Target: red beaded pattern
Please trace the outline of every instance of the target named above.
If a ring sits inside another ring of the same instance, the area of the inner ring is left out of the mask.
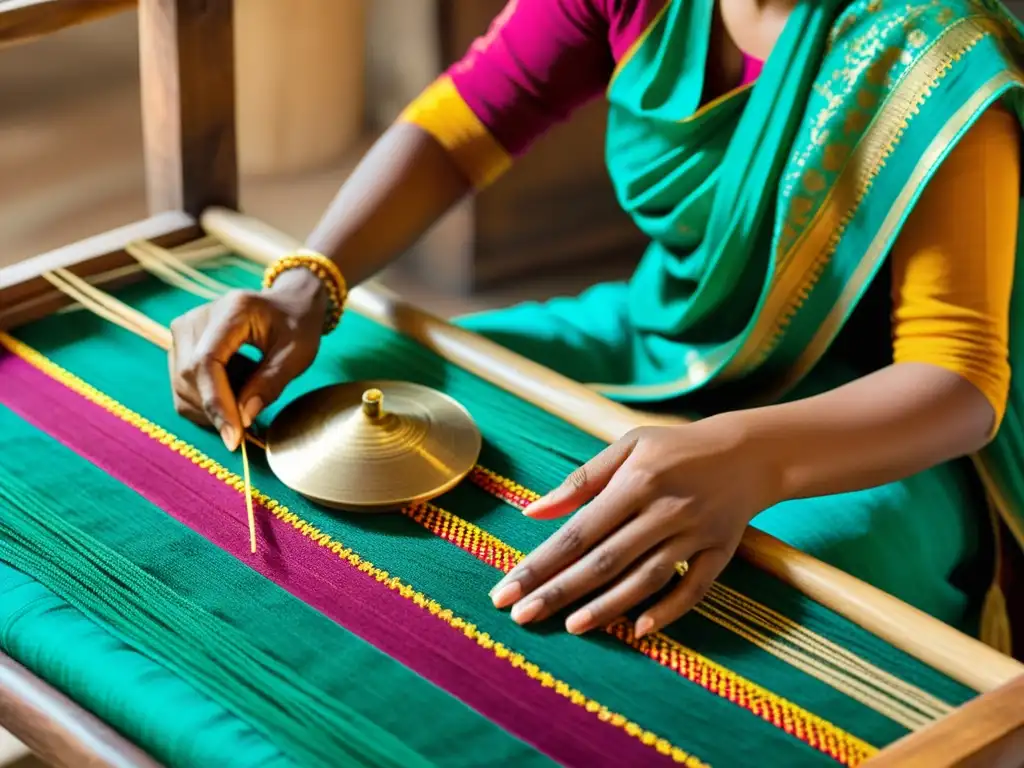
[[[878,752],[876,748],[824,719],[740,676],[661,633],[638,639],[634,637],[632,622],[621,620],[606,628],[607,633],[684,678],[737,705],[845,766],[856,767]],[[449,512],[430,505],[421,505],[406,510],[405,514],[437,536],[457,546],[483,562],[503,572],[509,572],[525,555],[483,529]],[[469,481],[520,510],[538,498],[538,494],[483,467],[477,467],[469,474]]]
[[[521,510],[540,498],[539,494],[507,478],[501,476],[485,468],[477,466],[469,475],[470,481],[488,493]]]
[[[665,636],[658,634],[637,640],[633,635],[633,623],[623,620],[607,628],[607,632],[662,665],[711,692],[745,709],[765,721],[793,736],[845,766],[858,766],[877,753],[877,749],[826,720],[747,680]]]
[[[507,573],[524,557],[522,553],[509,546],[491,534],[445,510],[430,504],[421,504],[403,510],[404,514],[440,538],[454,544],[486,564]]]

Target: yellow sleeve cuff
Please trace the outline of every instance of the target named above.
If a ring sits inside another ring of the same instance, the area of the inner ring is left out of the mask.
[[[451,79],[446,75],[437,79],[400,114],[398,121],[414,124],[427,132],[446,149],[458,167],[476,189],[481,189],[491,184],[512,166],[512,158],[487,129],[462,98]]]

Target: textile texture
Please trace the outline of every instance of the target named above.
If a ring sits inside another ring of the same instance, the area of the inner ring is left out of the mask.
[[[163,352],[91,315],[75,311],[36,322],[5,342],[0,360],[0,476],[3,649],[89,708],[169,765],[494,764],[713,764],[855,764],[908,731],[901,716],[800,665],[805,653],[762,624],[745,628],[753,604],[870,664],[869,679],[890,673],[948,709],[973,694],[739,560],[731,565],[720,582],[748,600],[728,622],[696,611],[651,641],[633,641],[628,622],[592,637],[568,637],[556,619],[537,629],[520,628],[491,606],[487,592],[516,558],[551,534],[555,524],[527,521],[515,509],[532,491],[543,492],[601,447],[597,441],[362,317],[348,314],[311,370],[290,386],[281,400],[337,380],[390,377],[437,386],[467,406],[485,434],[481,471],[431,506],[383,517],[328,512],[290,492],[268,471],[257,449],[250,452],[258,497],[259,553],[249,555],[238,456],[227,453],[217,437],[173,413]],[[200,300],[151,280],[118,295],[164,324]],[[253,284],[256,277],[234,265],[211,272],[226,283]]]

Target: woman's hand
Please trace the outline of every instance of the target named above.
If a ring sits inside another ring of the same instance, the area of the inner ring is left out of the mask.
[[[280,275],[272,289],[262,292],[233,292],[177,318],[171,325],[173,344],[169,359],[175,409],[181,414],[201,425],[213,424],[230,450],[237,448],[244,428],[248,428],[259,412],[277,398],[288,383],[309,367],[318,352],[327,304],[326,294],[318,278],[305,269],[293,269]],[[261,350],[264,358],[237,397],[230,386],[227,373],[227,362],[247,343]]]
[[[566,619],[567,631],[578,634],[606,626],[666,586],[677,573],[677,564],[688,563],[686,575],[664,598],[641,615],[635,624],[637,637],[656,631],[688,612],[702,597],[735,552],[747,524],[759,512],[777,502],[776,473],[760,459],[732,420],[712,418],[686,426],[642,428],[619,440],[569,476],[562,485],[523,511],[537,520],[567,516],[586,504],[556,533],[514,568],[490,593],[497,608],[513,605],[511,617],[521,625],[541,620],[588,596],[588,601]]]

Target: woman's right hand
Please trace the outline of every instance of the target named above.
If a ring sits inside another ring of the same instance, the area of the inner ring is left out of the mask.
[[[327,295],[320,280],[306,269],[293,269],[281,274],[271,289],[260,292],[235,291],[178,317],[171,325],[173,344],[169,359],[174,404],[178,413],[201,425],[212,425],[220,434],[227,448],[233,451],[238,447],[242,433],[265,407],[277,399],[286,385],[309,367],[318,352],[327,306]],[[255,372],[238,393],[233,392],[227,374],[227,364],[245,343],[260,349],[264,355]]]

